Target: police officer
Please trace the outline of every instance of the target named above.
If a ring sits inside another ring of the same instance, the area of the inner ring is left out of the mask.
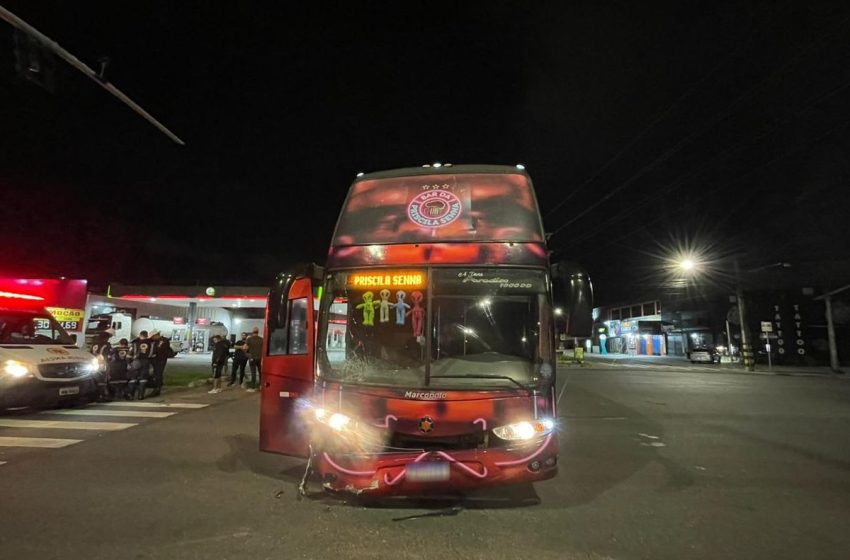
[[[110,328],[96,335],[95,339],[91,347],[91,354],[95,356],[98,361],[99,366],[97,371],[93,375],[97,384],[99,400],[108,400],[110,397],[108,387],[108,381],[107,362],[112,350],[109,340],[114,336],[115,332],[112,328]]]
[[[162,336],[160,330],[154,330],[150,336],[153,347],[152,354],[150,360],[153,370],[153,383],[154,389],[150,396],[158,396],[162,389],[164,378],[164,372],[168,358],[175,357],[176,353],[172,350],[170,339]]]
[[[113,398],[129,398],[132,393],[128,388],[128,365],[131,355],[131,350],[128,342],[126,338],[121,338],[117,346],[113,347],[108,359],[107,371],[108,381],[108,387]]]
[[[146,386],[148,382],[150,366],[150,359],[154,345],[148,337],[148,332],[144,330],[139,333],[138,338],[134,339],[131,344],[132,361],[130,366],[131,372],[130,377],[136,381],[135,389],[138,400],[144,400]]]
[[[116,332],[111,328],[110,328],[96,335],[90,351],[95,357],[102,356],[107,356],[111,347],[109,341]]]

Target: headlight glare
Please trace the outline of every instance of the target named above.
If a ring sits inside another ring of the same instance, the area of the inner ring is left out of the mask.
[[[3,371],[10,376],[14,378],[21,378],[27,376],[30,372],[29,367],[24,363],[13,360],[7,360],[4,364]]]
[[[541,419],[543,420],[523,421],[499,427],[493,429],[493,433],[501,439],[508,441],[527,441],[539,437],[547,435],[554,430],[555,424],[552,419]]]
[[[329,417],[327,422],[328,426],[337,431],[341,431],[347,426],[351,423],[351,419],[347,416],[343,414],[339,413],[334,413]]]
[[[315,419],[319,422],[338,432],[353,428],[354,424],[349,416],[338,412],[331,413],[323,408],[315,408],[314,411]]]

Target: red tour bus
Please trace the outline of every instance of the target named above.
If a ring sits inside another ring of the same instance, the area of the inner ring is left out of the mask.
[[[521,166],[437,166],[378,172],[359,176],[349,190],[331,244],[326,269],[314,265],[299,275],[280,275],[271,291],[267,307],[262,376],[260,449],[308,459],[308,473],[318,473],[325,489],[375,496],[459,493],[481,487],[544,480],[557,474],[557,455],[554,334],[551,279],[543,229],[531,180]]]

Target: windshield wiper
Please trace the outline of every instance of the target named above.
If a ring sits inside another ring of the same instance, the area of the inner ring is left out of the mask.
[[[488,379],[507,380],[513,383],[520,388],[527,391],[529,387],[517,381],[510,376],[500,375],[474,374],[468,374],[464,375],[458,374],[453,375],[432,375],[429,379],[462,379],[466,378],[479,379]]]

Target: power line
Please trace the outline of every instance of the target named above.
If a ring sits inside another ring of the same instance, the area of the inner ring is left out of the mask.
[[[185,145],[184,141],[177,136],[160,122],[111,83],[105,80],[91,68],[62,47],[57,43],[17,16],[2,6],[0,6],[0,19],[4,20],[16,28],[33,37],[56,55],[84,74],[137,113],[176,143],[180,145]]]
[[[716,72],[721,68],[742,48],[740,44],[735,50],[717,64],[681,95],[677,98],[664,110],[656,115],[645,128],[592,175],[554,206],[545,214],[544,219],[553,214],[583,189],[590,184],[615,163],[659,124],[664,120],[686,99],[694,93]],[[748,39],[752,39],[756,32],[752,32]]]
[[[790,117],[778,122],[758,135],[748,140],[743,140],[717,154],[697,169],[680,177],[660,190],[664,194],[668,194],[673,191],[687,181],[698,176],[706,170],[720,162],[723,157],[731,154],[748,143],[752,144],[776,133],[797,117],[838,93],[850,87],[850,80],[849,80],[806,103]],[[591,237],[615,222],[623,220],[650,205],[649,201],[630,208],[625,212],[609,218],[602,224],[572,240],[558,251],[562,251]]]
[[[716,196],[718,192],[729,188],[738,182],[747,178],[757,172],[772,165],[781,160],[809,148],[822,140],[834,132],[850,125],[850,118],[839,124],[832,127],[814,139],[799,147],[783,153],[737,177],[719,189],[708,191],[701,196],[689,200],[674,212],[678,212],[683,210],[690,205],[701,202],[709,196]],[[632,232],[628,232],[620,236],[610,239],[599,245],[595,245],[592,249],[597,250],[602,247],[612,244],[615,244],[632,234]],[[648,226],[653,225],[664,217],[660,216],[648,221],[643,224],[644,230]]]
[[[650,171],[660,164],[665,162],[693,140],[701,136],[713,128],[720,122],[735,112],[740,104],[751,97],[766,84],[782,74],[793,64],[814,48],[823,46],[825,41],[816,42],[812,41],[793,56],[781,66],[769,74],[735,99],[727,109],[714,116],[703,126],[685,137],[641,169],[631,177],[607,193],[600,199],[586,208],[576,216],[568,220],[549,234],[550,239],[572,224],[584,217],[600,205],[631,185]],[[850,13],[845,18],[836,24],[835,29],[839,28],[850,19]],[[835,32],[829,34],[830,39]]]

